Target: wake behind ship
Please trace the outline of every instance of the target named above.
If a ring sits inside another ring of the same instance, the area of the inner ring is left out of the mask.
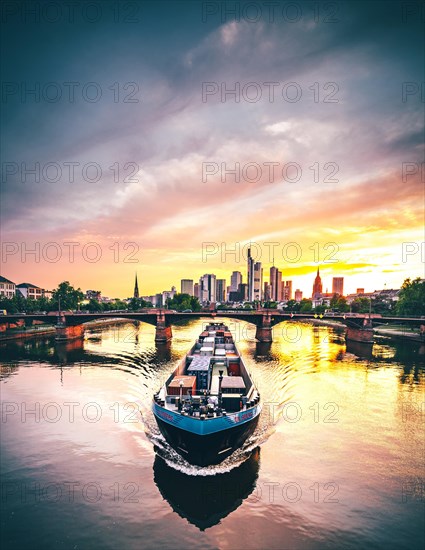
[[[207,326],[191,349],[168,379],[162,388],[154,396],[152,408],[161,432],[171,446],[190,463],[203,466],[220,463],[237,449],[255,430],[261,410],[260,395],[256,388],[228,329],[223,323],[214,323]]]

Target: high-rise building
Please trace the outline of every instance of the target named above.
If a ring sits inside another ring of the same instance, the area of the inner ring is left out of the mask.
[[[312,297],[313,299],[318,298],[322,295],[322,284],[320,275],[319,271],[319,267],[318,267],[316,276],[314,281],[313,288]]]
[[[269,281],[270,287],[270,300],[275,301],[279,300],[278,299],[278,278],[279,270],[274,266],[273,265],[270,269]]]
[[[217,279],[216,284],[216,301],[219,302],[225,302],[226,298],[226,280],[224,279]]]
[[[238,290],[239,284],[243,283],[242,282],[242,276],[241,272],[237,271],[233,271],[231,276],[231,280],[230,291],[235,292],[239,291]]]
[[[248,298],[247,296],[248,301],[252,301],[255,299],[254,296],[254,261],[251,255],[251,249],[249,247],[248,251],[247,268],[248,294]]]
[[[263,297],[264,295],[264,301],[268,302],[269,301],[271,300],[270,295],[270,285],[268,282],[264,282],[264,291]]]
[[[287,301],[291,299],[292,297],[292,281],[285,281],[283,285],[282,286],[282,299],[283,301]]]
[[[263,271],[261,262],[254,262],[254,275],[253,296],[253,300],[258,301],[262,301],[263,278]]]
[[[138,285],[137,272],[135,276],[135,281],[134,292],[133,297],[137,299],[139,298],[139,290]]]
[[[191,296],[195,295],[194,294],[194,287],[193,280],[189,279],[182,279],[181,282],[181,293],[189,294]]]
[[[333,277],[332,282],[332,294],[337,294],[341,296],[343,296],[344,277]]]
[[[248,299],[248,285],[243,283],[241,283],[238,288],[239,298],[240,301],[247,301]]]
[[[282,272],[279,270],[278,269],[276,276],[276,301],[280,301],[282,298],[282,289],[283,285],[282,276]]]
[[[199,300],[201,303],[206,302],[216,302],[216,276],[213,274],[205,274],[200,278],[199,285]]]
[[[194,283],[194,296],[199,299],[199,283]]]
[[[302,296],[303,294],[301,290],[297,289],[296,288],[295,295],[295,301],[297,302],[301,302],[302,300]]]

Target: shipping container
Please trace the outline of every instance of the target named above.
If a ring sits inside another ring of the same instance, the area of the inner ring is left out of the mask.
[[[196,376],[180,376],[175,376],[168,386],[168,395],[180,395],[180,382],[183,382],[182,389],[182,395],[188,395],[189,390],[192,390],[192,395],[196,390]]]
[[[241,376],[224,376],[221,385],[222,393],[233,394],[245,393],[246,386],[244,381]]]

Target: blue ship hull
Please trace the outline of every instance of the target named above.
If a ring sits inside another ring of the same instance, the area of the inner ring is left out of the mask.
[[[153,409],[160,431],[170,445],[191,464],[206,466],[220,463],[242,445],[244,441],[252,435],[258,423],[261,407],[258,405],[249,410],[218,418],[201,421],[170,412],[154,403]]]

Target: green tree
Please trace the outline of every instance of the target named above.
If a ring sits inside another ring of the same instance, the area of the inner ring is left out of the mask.
[[[195,312],[201,310],[201,306],[199,302],[198,298],[197,298],[186,293],[176,293],[172,299],[170,298],[167,299],[167,308],[172,309],[178,311],[183,311],[186,309],[190,309]]]
[[[152,307],[151,303],[146,301],[141,298],[136,298],[132,297],[128,305],[128,309],[132,311],[138,311],[136,310]]]
[[[300,313],[308,313],[312,311],[312,301],[305,298],[304,297],[300,303]]]
[[[293,300],[289,300],[286,305],[287,307],[287,311],[297,313],[295,312],[299,312],[301,307],[301,303],[296,301],[296,300],[291,299]]]
[[[336,310],[337,308],[341,313],[348,312],[350,308],[345,297],[341,296],[338,296],[338,299],[336,305]]]
[[[330,308],[335,309],[337,309],[338,306],[337,306],[339,299],[339,294],[335,293],[334,293],[330,301]]]
[[[371,308],[373,313],[377,313],[383,315],[388,315],[392,313],[393,307],[394,307],[392,302],[380,296],[378,296],[372,299],[372,301]]]
[[[370,306],[370,302],[369,298],[365,297],[356,297],[351,304],[351,311],[354,313],[368,313],[369,311]]]
[[[413,281],[409,278],[404,281],[399,294],[399,299],[395,309],[398,315],[407,316],[411,315],[414,316],[421,316],[425,315],[425,282],[418,278]]]
[[[52,300],[44,296],[43,296],[37,300],[37,311],[49,311],[53,308],[52,304]]]
[[[52,296],[52,300],[53,310],[59,310],[59,300],[61,310],[73,310],[78,308],[78,304],[84,299],[84,295],[80,288],[76,289],[70,285],[69,281],[64,281],[58,285],[57,289],[53,290]]]
[[[266,301],[263,306],[264,308],[271,309],[277,309],[277,302],[275,301]]]
[[[85,304],[85,309],[92,313],[105,311],[105,309],[104,304],[95,299],[92,298],[86,306]]]

